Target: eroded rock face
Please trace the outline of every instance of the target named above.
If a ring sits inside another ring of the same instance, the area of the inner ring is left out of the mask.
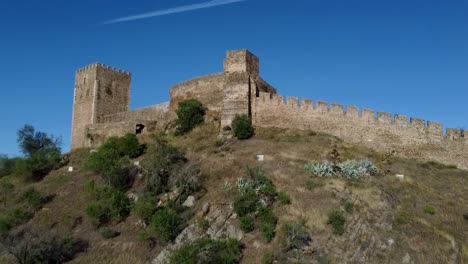
[[[186,244],[197,240],[206,238],[218,240],[225,239],[234,239],[241,240],[243,237],[243,232],[236,227],[234,223],[236,218],[231,205],[221,205],[219,206],[212,206],[204,218],[209,221],[209,227],[207,230],[203,230],[197,223],[190,225],[181,232],[176,238],[173,243],[169,245],[159,253],[159,254],[152,262],[152,264],[164,264],[168,263],[169,258],[174,251]]]

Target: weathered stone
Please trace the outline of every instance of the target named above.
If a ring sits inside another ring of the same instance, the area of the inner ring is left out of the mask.
[[[195,202],[195,197],[191,195],[190,196],[189,195],[185,201],[184,200],[183,206],[188,207],[193,207]]]
[[[184,245],[195,241],[199,239],[208,238],[217,240],[218,239],[236,239],[240,240],[243,238],[243,234],[241,230],[237,229],[233,221],[233,209],[229,206],[221,206],[216,208],[215,208],[209,212],[205,219],[209,220],[209,228],[205,231],[197,224],[193,224],[184,229],[176,238],[173,243],[164,248],[152,262],[152,264],[166,264],[171,254],[176,250]]]

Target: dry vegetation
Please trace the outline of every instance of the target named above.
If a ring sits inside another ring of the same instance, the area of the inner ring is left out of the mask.
[[[205,202],[225,204],[232,203],[232,195],[223,188],[226,181],[235,184],[236,179],[242,177],[247,165],[259,165],[266,171],[279,191],[287,192],[292,200],[290,205],[275,204],[273,210],[279,218],[276,237],[269,244],[262,239],[258,230],[245,235],[242,241],[245,246],[241,263],[262,263],[263,254],[280,251],[284,238],[279,229],[286,223],[303,221],[312,239],[312,251],[305,255],[306,263],[341,263],[344,259],[351,258],[350,251],[357,251],[372,257],[366,260],[371,263],[401,263],[408,255],[413,263],[468,263],[468,221],[463,216],[468,210],[468,172],[433,162],[422,162],[395,157],[390,153],[377,153],[362,147],[346,143],[335,137],[311,132],[271,129],[259,129],[253,138],[245,141],[229,140],[222,142],[217,139],[218,129],[206,124],[183,136],[168,136],[169,142],[185,151],[189,160],[200,164],[203,177],[203,194],[195,203],[194,211],[199,211]],[[147,263],[156,255],[163,245],[150,246],[138,236],[143,228],[137,224],[139,218],[132,214],[121,223],[111,223],[111,227],[121,233],[117,238],[104,239],[84,213],[89,201],[84,188],[90,180],[100,181],[100,177],[84,170],[83,161],[90,151],[84,150],[70,154],[70,164],[76,168],[71,173],[62,168],[51,173],[38,183],[26,184],[12,176],[2,177],[0,183],[10,182],[14,187],[7,193],[1,193],[6,200],[0,208],[0,212],[7,210],[11,199],[33,185],[39,192],[54,198],[39,210],[28,224],[36,230],[53,230],[63,234],[72,234],[90,243],[87,251],[78,255],[71,263]],[[382,173],[368,182],[358,183],[335,178],[321,178],[313,176],[304,170],[304,166],[311,161],[319,162],[330,158],[330,153],[335,149],[339,154],[339,159],[343,161],[350,159],[373,161]],[[342,209],[345,213],[344,233],[340,236],[333,234],[333,227],[327,223],[329,214],[333,209]],[[138,178],[130,192],[141,189],[143,183]],[[377,241],[395,241],[384,248]],[[265,160],[260,162],[255,159],[258,154],[265,155]],[[12,260],[5,254],[0,261],[7,263]],[[405,174],[404,180],[396,179],[396,174]],[[139,138],[143,142],[149,142],[150,138]]]

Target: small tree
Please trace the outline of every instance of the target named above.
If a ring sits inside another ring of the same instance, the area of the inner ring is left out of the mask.
[[[54,148],[60,150],[59,146],[61,145],[60,139],[53,136],[49,136],[49,135],[43,132],[37,131],[37,133],[32,125],[26,124],[22,129],[18,130],[17,134],[18,138],[17,140],[19,145],[20,150],[27,156],[29,157],[38,151],[43,149]]]
[[[243,140],[248,139],[252,137],[254,132],[254,129],[251,123],[251,120],[249,116],[245,114],[241,114],[243,115],[236,115],[232,122],[232,128],[234,132],[234,134],[239,140]]]
[[[15,174],[23,176],[27,180],[39,180],[48,173],[58,167],[61,161],[60,139],[54,137],[40,131],[36,132],[34,128],[30,125],[26,125],[21,129],[17,131],[19,147],[26,157],[23,159],[16,159],[15,164]]]
[[[184,134],[189,132],[195,127],[199,124],[203,122],[204,120],[205,111],[202,104],[198,100],[194,99],[190,99],[184,101],[180,103],[176,112],[178,118],[177,121],[177,129],[176,134]]]

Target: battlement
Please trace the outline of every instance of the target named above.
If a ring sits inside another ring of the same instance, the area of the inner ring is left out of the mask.
[[[241,50],[237,50],[227,51],[226,58],[224,62],[224,72],[227,73],[245,72],[252,75],[259,75],[259,59],[253,54],[249,51],[245,49]]]
[[[91,64],[78,69],[76,72],[78,73],[80,72],[87,71],[99,68],[109,71],[111,71],[115,73],[120,74],[131,76],[131,73],[128,71],[124,70],[97,62],[92,64]]]
[[[284,114],[292,116],[296,115],[301,115],[302,119],[307,118],[308,114],[320,115],[332,119],[341,118],[345,120],[359,124],[390,128],[389,130],[393,129],[418,131],[428,135],[443,138],[450,140],[464,140],[465,136],[462,129],[450,128],[446,128],[444,134],[444,129],[442,124],[432,121],[428,121],[418,118],[410,117],[403,115],[377,111],[365,108],[360,108],[356,106],[346,106],[336,103],[329,103],[325,101],[306,99],[299,100],[298,97],[288,96],[285,100],[283,95],[276,94],[272,94],[265,92],[259,92],[257,99],[257,106],[266,106],[272,108],[283,108]],[[283,117],[286,119],[289,117]]]

